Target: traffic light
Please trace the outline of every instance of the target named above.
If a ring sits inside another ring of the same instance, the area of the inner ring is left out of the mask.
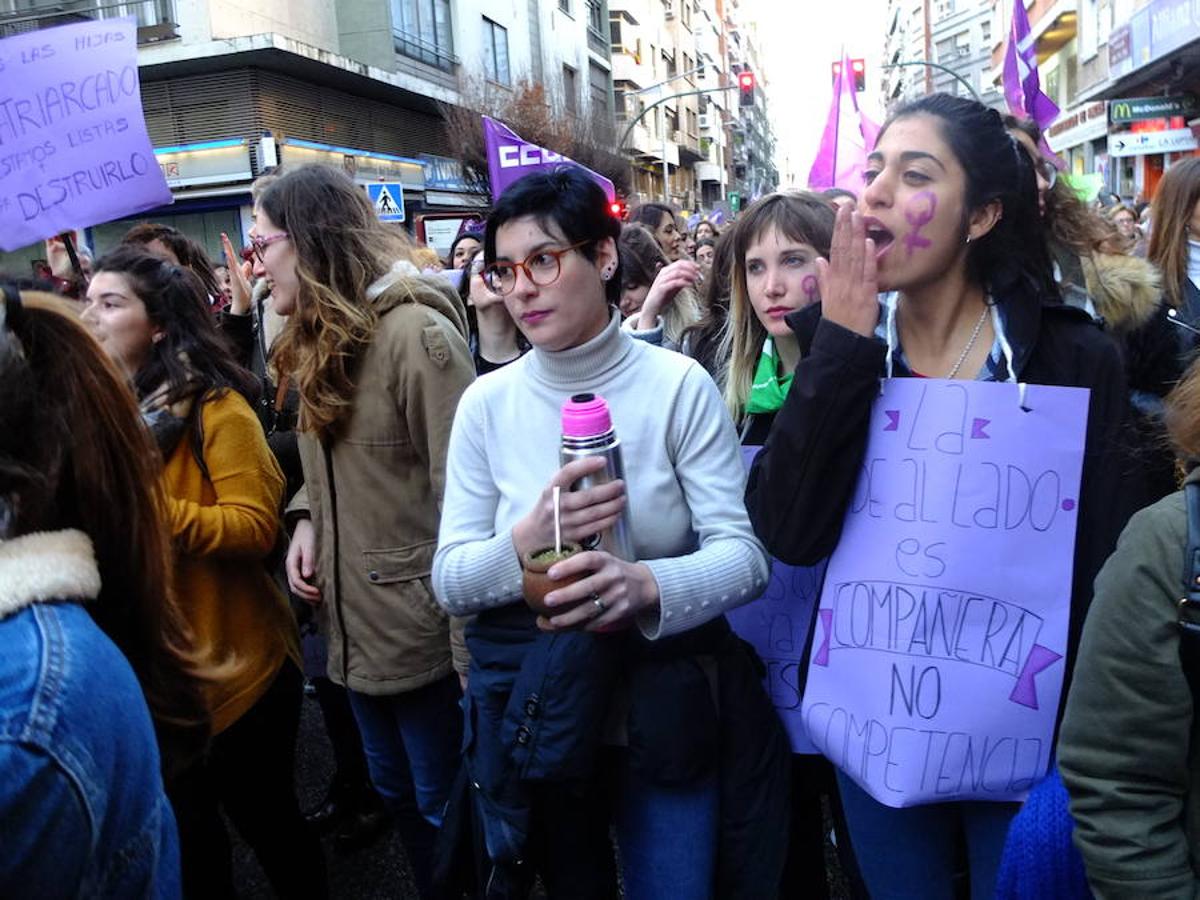
[[[749,71],[744,71],[738,75],[739,99],[739,107],[753,107],[755,104],[755,84],[756,82],[754,73]]]
[[[628,210],[627,205],[622,201],[616,200],[609,204],[609,211],[612,216],[620,221],[625,221],[627,216]]]
[[[854,88],[855,92],[863,92],[865,89],[865,63],[863,59],[851,59],[851,67],[854,78]]]
[[[865,90],[865,61],[862,58],[850,60],[851,70],[853,77],[853,86],[855,92],[861,92]],[[831,66],[832,77],[835,82],[841,70],[841,62],[833,62]]]

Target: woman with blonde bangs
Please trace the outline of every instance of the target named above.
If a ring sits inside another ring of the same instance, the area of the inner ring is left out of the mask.
[[[260,197],[253,241],[278,311],[289,319],[275,346],[273,365],[296,384],[300,397],[299,438],[305,484],[287,509],[294,529],[287,562],[288,583],[299,597],[316,606],[328,639],[328,676],[348,691],[374,785],[395,816],[422,896],[432,892],[431,862],[435,837],[458,765],[462,729],[458,672],[466,673],[467,660],[457,628],[453,655],[451,621],[434,600],[428,579],[437,538],[448,439],[459,396],[475,376],[463,307],[447,281],[419,275],[404,237],[380,223],[360,187],[339,170],[308,165],[279,177]]]
[[[816,259],[828,257],[835,212],[823,198],[809,192],[775,193],[754,204],[738,222],[732,270],[732,289],[728,323],[723,339],[725,366],[722,382],[725,403],[735,421],[741,423],[744,444],[761,445],[791,383],[791,374],[800,358],[799,345],[785,317],[818,301]]]
[[[738,221],[732,246],[731,289],[729,312],[718,358],[724,360],[722,387],[725,403],[739,430],[744,448],[762,446],[790,385],[801,352],[785,317],[818,301],[815,270],[817,259],[828,258],[834,223],[834,209],[820,196],[804,191],[771,194],[752,205]],[[792,759],[789,847],[779,896],[828,896],[825,876],[822,795],[829,796],[834,817],[841,820],[832,766],[819,755],[793,754]]]

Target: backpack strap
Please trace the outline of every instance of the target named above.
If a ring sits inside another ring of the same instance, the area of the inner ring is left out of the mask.
[[[1196,704],[1200,705],[1200,483],[1189,483],[1184,486],[1185,504],[1188,518],[1187,541],[1183,570],[1184,593],[1178,604],[1178,624],[1180,640],[1180,660]]]

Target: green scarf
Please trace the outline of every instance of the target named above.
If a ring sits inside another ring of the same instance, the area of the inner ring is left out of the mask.
[[[746,404],[746,414],[773,413],[780,409],[789,390],[793,379],[793,374],[779,375],[779,361],[776,357],[773,338],[768,336],[765,342],[757,364],[749,397]]]

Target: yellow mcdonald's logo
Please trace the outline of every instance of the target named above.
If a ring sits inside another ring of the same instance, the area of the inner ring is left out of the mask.
[[[1132,117],[1133,113],[1132,105],[1127,102],[1115,102],[1112,106],[1112,117],[1115,119],[1128,118]]]

